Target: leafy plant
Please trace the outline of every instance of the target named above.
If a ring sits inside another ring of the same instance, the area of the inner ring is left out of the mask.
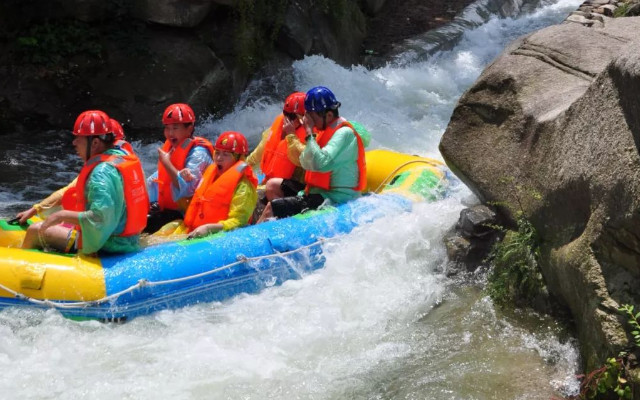
[[[101,44],[99,32],[86,23],[74,20],[59,20],[50,22],[46,21],[42,23],[33,25],[19,35],[16,40],[17,48],[24,61],[36,64],[51,65],[58,64],[69,57],[79,54],[84,54],[94,57],[99,58],[103,49]]]
[[[515,202],[515,206],[507,202],[494,202],[490,204],[506,208],[515,216],[517,230],[509,230],[501,226],[492,225],[491,228],[505,232],[503,240],[494,245],[488,257],[489,262],[493,268],[488,278],[487,290],[491,298],[499,305],[510,305],[520,303],[530,303],[544,288],[544,281],[538,265],[540,254],[539,246],[540,238],[534,226],[526,217],[524,213],[524,197],[528,196],[539,201],[542,197],[539,192],[521,185],[514,185],[514,177],[499,179]]]
[[[623,358],[608,358],[604,366],[589,373],[584,379],[581,384],[581,389],[579,394],[575,396],[571,396],[569,400],[598,399],[633,399],[633,394],[631,388],[626,379],[626,370]]]
[[[624,2],[624,3],[615,9],[613,13],[613,17],[625,17],[630,7],[630,3],[628,2]]]
[[[624,304],[618,310],[626,315],[628,319],[628,323],[632,329],[631,334],[633,338],[633,343],[636,348],[640,348],[640,324],[638,321],[640,318],[640,312],[634,315],[634,305]]]
[[[605,365],[591,372],[587,376],[582,376],[583,380],[580,387],[580,393],[576,396],[569,397],[571,400],[576,399],[608,399],[612,398],[621,399],[633,399],[633,394],[632,389],[626,378],[628,376],[627,371],[628,353],[623,351],[619,354],[618,358],[608,358]],[[631,329],[630,333],[634,339],[632,343],[635,348],[640,348],[640,312],[634,314],[634,305],[624,304],[617,310],[626,315]]]
[[[489,260],[493,268],[489,276],[487,289],[490,296],[497,304],[504,305],[512,304],[524,301],[528,302],[534,299],[544,287],[544,282],[538,266],[539,252],[539,238],[537,232],[529,220],[520,214],[517,220],[517,231],[507,231],[503,240],[494,245],[489,255]]]

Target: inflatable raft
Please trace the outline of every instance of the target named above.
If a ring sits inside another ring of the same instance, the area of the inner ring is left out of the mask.
[[[0,308],[22,306],[57,309],[67,317],[80,319],[123,320],[169,308],[176,308],[201,302],[225,300],[239,293],[252,293],[291,279],[297,279],[323,266],[322,244],[349,232],[356,227],[381,217],[410,211],[416,201],[432,201],[444,197],[447,185],[445,167],[439,161],[380,150],[367,152],[368,188],[370,193],[350,203],[309,212],[294,217],[268,222],[193,240],[182,240],[150,246],[134,253],[94,257],[79,255],[68,255],[16,248],[24,235],[24,228],[2,221],[0,227],[0,275]]]

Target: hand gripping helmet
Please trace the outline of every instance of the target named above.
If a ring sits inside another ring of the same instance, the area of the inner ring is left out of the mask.
[[[101,110],[89,110],[81,113],[77,118],[74,125],[73,134],[79,136],[96,136],[108,134],[113,132],[109,116]]]
[[[112,118],[109,120],[110,126],[111,128],[116,140],[120,140],[124,139],[125,135],[124,136],[124,131],[120,123],[116,120]]]
[[[177,103],[171,105],[166,108],[163,114],[162,121],[164,125],[179,123],[195,123],[195,115],[192,109],[189,105],[182,103]]]
[[[217,139],[214,146],[215,149],[218,150],[231,152],[242,155],[248,155],[248,143],[245,137],[241,133],[233,131],[226,131],[221,134]]]
[[[304,104],[306,111],[317,112],[321,113],[330,110],[336,110],[341,104],[337,100],[334,94],[327,88],[323,86],[316,86],[308,91],[306,94]]]
[[[306,94],[302,92],[294,92],[287,97],[284,103],[283,110],[286,113],[305,114],[305,104],[304,106]]]

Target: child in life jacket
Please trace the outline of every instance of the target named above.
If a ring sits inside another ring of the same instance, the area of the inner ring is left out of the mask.
[[[300,152],[298,147],[291,148],[285,138],[289,135],[295,135],[301,143],[305,143],[306,132],[301,122],[305,112],[304,106],[305,92],[294,92],[287,97],[284,103],[282,113],[275,118],[270,128],[263,132],[261,141],[247,158],[247,162],[254,168],[259,166],[264,176],[263,184],[265,184],[265,203],[276,198],[296,195],[299,191],[304,189],[304,171],[300,166]]]
[[[247,225],[257,203],[257,180],[251,168],[244,160],[248,150],[248,143],[245,137],[239,132],[228,131],[222,133],[215,142],[214,162],[205,171],[185,214],[184,223],[190,238],[202,237],[222,230],[226,231]]]
[[[195,114],[188,104],[179,103],[168,106],[163,114],[162,121],[164,128],[165,141],[162,147],[158,149],[158,170],[147,179],[150,201],[150,206],[148,222],[145,232],[153,233],[159,229],[168,222],[182,218],[206,168],[212,164],[213,146],[208,140],[194,135]]]
[[[50,248],[62,252],[79,252],[85,254],[91,254],[101,250],[112,252],[125,252],[137,250],[139,237],[146,223],[146,213],[148,205],[148,198],[142,166],[138,158],[114,146],[115,138],[112,125],[106,113],[98,110],[90,110],[80,114],[75,123],[73,133],[75,137],[73,141],[76,151],[84,162],[76,184],[65,192],[61,200],[63,210],[52,213],[44,221],[33,224],[28,228],[22,248]]]
[[[35,216],[44,219],[53,212],[61,210],[62,208],[61,202],[64,194],[68,189],[75,187],[78,178],[76,177],[66,186],[56,191],[40,202],[35,204],[29,209],[21,212],[15,215],[21,225],[27,224],[27,220]],[[109,123],[115,137],[114,147],[118,147],[127,153],[136,157],[137,157],[130,143],[126,141],[124,131],[121,125],[117,120],[110,118]]]

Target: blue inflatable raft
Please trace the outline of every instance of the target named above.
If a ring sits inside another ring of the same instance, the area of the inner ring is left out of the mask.
[[[66,316],[79,319],[123,320],[169,308],[177,308],[196,303],[225,300],[239,293],[253,293],[291,279],[297,279],[325,265],[322,250],[323,243],[350,232],[354,227],[371,222],[381,217],[410,211],[415,201],[431,201],[441,198],[446,190],[445,168],[439,161],[380,150],[367,152],[369,194],[353,202],[306,213],[294,217],[268,222],[193,240],[186,240],[149,246],[135,253],[97,257],[61,254],[7,247],[24,233],[19,228],[0,222],[0,273],[0,308],[25,306],[57,309]]]

